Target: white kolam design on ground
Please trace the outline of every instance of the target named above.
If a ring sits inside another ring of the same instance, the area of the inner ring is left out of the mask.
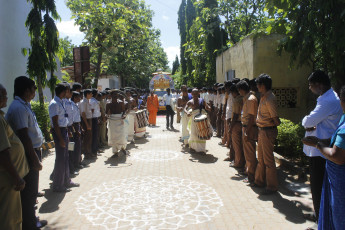
[[[138,177],[119,180],[105,183],[100,186],[93,189],[80,198],[75,202],[79,214],[85,216],[94,226],[101,226],[107,229],[179,229],[191,224],[197,224],[207,222],[219,213],[219,209],[223,206],[222,200],[213,188],[207,185],[194,181],[174,177],[156,176],[151,176],[147,177]]]
[[[136,161],[153,162],[166,161],[175,160],[183,157],[183,153],[174,151],[162,150],[151,150],[149,151],[139,151],[131,152],[130,157],[130,159]]]

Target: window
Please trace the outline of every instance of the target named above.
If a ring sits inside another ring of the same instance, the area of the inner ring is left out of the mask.
[[[235,70],[230,70],[226,72],[225,81],[232,81],[235,77]]]

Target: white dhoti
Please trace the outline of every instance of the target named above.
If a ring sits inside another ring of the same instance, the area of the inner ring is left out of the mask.
[[[128,129],[128,142],[131,142],[134,138],[135,131],[134,128],[135,115],[135,111],[129,111],[131,112],[127,115],[129,124]]]
[[[194,119],[194,117],[200,113],[200,111],[199,109],[192,111],[192,117],[191,115],[190,119],[188,123],[188,126],[190,130],[190,136],[188,141],[190,148],[196,151],[197,152],[202,152],[206,153],[206,140],[202,140],[198,138],[197,132],[197,128]],[[203,109],[202,113],[204,114],[206,113]]]
[[[188,144],[188,140],[190,136],[190,134],[188,128],[187,129],[188,123],[190,119],[185,112],[181,112],[181,139],[185,145]]]
[[[112,146],[112,150],[114,154],[121,150],[125,150],[127,146],[127,129],[128,123],[127,119],[122,119],[122,115],[120,114],[111,114],[108,120],[108,145]]]

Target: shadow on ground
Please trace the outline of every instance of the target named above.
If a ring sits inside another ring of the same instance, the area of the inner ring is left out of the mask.
[[[189,159],[190,161],[199,163],[210,164],[214,163],[218,161],[218,160],[219,159],[211,154],[192,153],[191,152],[191,157],[193,158]]]
[[[66,194],[61,192],[62,193],[53,192],[53,190],[51,189],[44,189],[45,194],[44,196],[47,200],[43,203],[42,204],[39,210],[39,213],[51,213],[56,211],[59,209],[59,205],[63,200]]]
[[[105,161],[104,160],[105,165],[110,165],[108,166],[112,168],[115,167],[128,167],[132,165],[131,163],[126,163],[127,159],[127,155],[123,155],[119,156],[114,155],[110,157]]]

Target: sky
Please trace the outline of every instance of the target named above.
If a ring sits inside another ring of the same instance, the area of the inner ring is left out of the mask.
[[[177,13],[180,5],[180,0],[145,0],[146,4],[154,11],[153,26],[161,31],[161,40],[162,46],[167,54],[170,68],[172,68],[172,63],[175,59],[177,54],[179,57],[180,51],[179,47],[180,45],[180,40],[177,22],[178,17]],[[67,36],[71,39],[73,44],[79,45],[83,42],[84,35],[81,31],[80,33],[78,26],[74,25],[74,21],[71,17],[71,11],[67,7],[64,0],[56,0],[56,4],[57,10],[61,18],[61,21],[56,23],[61,37],[65,37]]]

